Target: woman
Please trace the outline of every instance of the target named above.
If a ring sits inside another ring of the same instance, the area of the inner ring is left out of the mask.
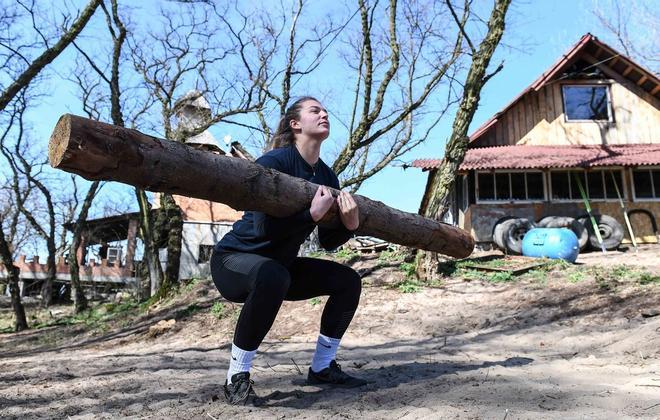
[[[296,257],[301,245],[330,208],[336,203],[343,227],[338,229],[319,228],[320,243],[327,250],[333,249],[345,243],[359,226],[358,208],[350,194],[342,192],[335,199],[327,186],[338,189],[339,185],[336,175],[319,157],[321,144],[329,135],[330,125],[327,112],[317,100],[311,97],[303,97],[290,106],[281,120],[273,140],[274,148],[255,161],[261,165],[320,185],[309,207],[296,214],[283,218],[272,217],[260,212],[247,212],[222,239],[215,247],[211,262],[212,277],[217,288],[225,299],[244,304],[238,320],[232,345],[230,364],[224,389],[229,404],[245,404],[253,393],[249,370],[258,347],[271,327],[283,300],[304,300],[319,296],[329,296],[322,315],[320,332],[308,375],[308,383],[353,387],[364,385],[366,381],[347,375],[334,360],[341,339],[352,319],[359,302],[361,283],[359,275],[350,268],[333,261]]]

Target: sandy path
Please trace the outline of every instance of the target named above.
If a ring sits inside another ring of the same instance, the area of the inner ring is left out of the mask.
[[[601,291],[591,279],[575,284],[551,278],[547,284],[528,282],[495,285],[481,282],[452,281],[440,288],[429,288],[413,295],[378,287],[364,288],[360,309],[342,345],[339,364],[372,382],[359,390],[331,390],[304,385],[304,374],[312,352],[315,332],[322,307],[308,302],[286,303],[255,362],[254,377],[258,394],[267,397],[267,407],[229,407],[219,397],[227,363],[227,347],[233,320],[217,320],[205,312],[180,322],[172,332],[150,339],[143,332],[84,345],[11,353],[11,341],[3,337],[2,350],[7,357],[0,358],[0,417],[5,418],[225,418],[248,415],[260,418],[379,418],[592,419],[660,418],[660,316],[647,316],[660,308],[660,287],[622,285],[614,291]]]

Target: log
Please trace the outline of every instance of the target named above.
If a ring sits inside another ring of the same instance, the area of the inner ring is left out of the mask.
[[[285,217],[309,207],[318,185],[259,165],[244,159],[219,155],[195,149],[179,142],[161,139],[132,130],[65,113],[58,121],[49,141],[49,160],[52,167],[77,174],[89,180],[117,181],[154,192],[164,192],[224,203],[237,210],[259,211],[277,217]],[[356,194],[354,198],[359,208],[360,220],[358,234],[374,236],[390,242],[461,258],[469,256],[474,248],[474,241],[469,233],[451,225],[410,213],[394,209],[382,203]],[[335,228],[341,224],[335,205],[318,224]]]

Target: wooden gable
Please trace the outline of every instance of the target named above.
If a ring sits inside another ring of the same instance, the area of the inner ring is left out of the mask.
[[[470,148],[505,145],[566,145],[660,143],[657,127],[660,127],[660,80],[654,75],[588,33],[553,66],[509,104],[481,127],[471,137]],[[604,86],[608,89],[611,117],[610,121],[567,121],[563,93],[564,87],[574,85]]]

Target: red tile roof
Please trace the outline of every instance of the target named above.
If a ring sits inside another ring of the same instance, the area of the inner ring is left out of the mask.
[[[635,166],[660,165],[660,144],[629,144],[625,145],[585,145],[543,146],[519,145],[468,149],[459,170],[502,169],[534,169],[581,167],[589,168],[607,166]],[[413,162],[411,166],[426,170],[438,168],[443,160],[440,159],[418,159]]]

